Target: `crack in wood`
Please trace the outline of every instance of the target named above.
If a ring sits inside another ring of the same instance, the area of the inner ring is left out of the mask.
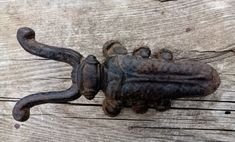
[[[89,119],[104,120],[112,120],[127,121],[150,121],[154,122],[155,120],[141,119],[132,119],[118,118],[94,118],[80,117],[62,117],[64,118],[79,119]]]
[[[155,118],[150,120],[148,119],[140,119],[124,118],[106,118],[108,117],[101,118],[97,118],[81,117],[72,116],[70,117],[64,117],[62,118],[75,119],[90,119],[105,120],[118,120],[133,121],[147,121],[156,122],[156,120],[178,120],[185,121],[189,121],[196,120],[194,119],[190,119],[176,118],[172,118],[174,117],[170,118],[167,117],[163,118]],[[214,121],[216,120],[210,119],[196,119],[198,121]]]
[[[203,100],[195,99],[176,99],[173,101],[183,101],[188,102],[186,101],[199,102],[211,102],[224,103],[235,103],[235,101],[225,101],[215,100],[211,100],[201,99]],[[235,91],[234,90],[234,92],[235,92]]]
[[[188,128],[174,127],[151,127],[137,126],[129,126],[128,128],[129,130],[136,129],[164,129],[179,130],[193,130],[208,131],[224,131],[235,132],[235,129],[211,129],[207,128],[209,129],[205,128]]]

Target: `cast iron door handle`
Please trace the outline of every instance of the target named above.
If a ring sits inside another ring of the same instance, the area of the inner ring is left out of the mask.
[[[112,40],[105,43],[103,47],[103,54],[106,59],[101,65],[94,55],[90,55],[85,58],[77,52],[70,49],[54,47],[39,43],[35,39],[35,33],[31,28],[24,27],[17,30],[17,38],[21,46],[28,52],[34,55],[67,63],[73,67],[71,75],[72,83],[71,87],[64,91],[46,92],[38,93],[27,96],[19,100],[16,104],[13,110],[13,116],[16,121],[26,121],[30,115],[30,108],[36,105],[48,103],[61,103],[75,100],[82,95],[90,100],[94,98],[100,89],[104,92],[105,96],[102,107],[105,113],[109,116],[113,117],[119,114],[122,108],[126,106],[131,106],[136,113],[145,113],[149,107],[153,107],[157,110],[162,111],[169,109],[171,105],[171,100],[182,97],[192,97],[205,96],[213,93],[220,86],[220,79],[217,71],[207,64],[194,61],[175,61],[174,62],[172,52],[166,49],[162,49],[158,52],[151,55],[151,50],[147,47],[140,47],[134,50],[132,55],[128,54],[126,49],[120,42]]]

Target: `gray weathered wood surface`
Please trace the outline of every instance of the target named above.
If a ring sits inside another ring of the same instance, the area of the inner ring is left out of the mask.
[[[55,1],[49,0],[40,1],[25,0],[0,0],[0,141],[6,142],[21,141],[95,141],[208,141],[235,141],[235,0],[181,0],[166,2],[160,2],[156,0],[62,0]],[[45,91],[62,90],[68,87],[71,83],[70,78],[71,67],[66,64],[49,60],[43,60],[24,51],[17,42],[15,35],[18,27],[27,26],[33,28],[36,32],[36,37],[38,41],[51,45],[60,46],[73,49],[86,56],[90,54],[96,55],[102,62],[102,46],[107,40],[114,39],[120,40],[127,48],[130,53],[136,46],[147,45],[153,50],[166,47],[174,51],[177,60],[193,59],[208,63],[219,71],[222,82],[218,90],[212,95],[203,98],[181,99],[175,100],[171,110],[164,112],[157,112],[151,109],[145,114],[135,114],[128,108],[124,109],[118,117],[111,118],[104,115],[100,106],[104,96],[101,92],[93,101],[87,101],[83,97],[69,104],[48,104],[35,107],[31,110],[32,116],[27,122],[21,123],[14,121],[11,114],[12,108],[18,99],[35,92]]]

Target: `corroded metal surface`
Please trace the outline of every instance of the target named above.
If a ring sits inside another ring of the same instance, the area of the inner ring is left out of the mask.
[[[157,110],[162,111],[169,109],[171,104],[172,99],[183,97],[195,97],[208,95],[214,92],[220,84],[220,79],[217,71],[207,64],[193,61],[174,61],[171,51],[162,48],[159,52],[151,54],[149,47],[140,47],[134,50],[133,54],[129,55],[124,47],[117,41],[109,41],[104,44],[103,53],[106,58],[105,62],[101,64],[96,58],[95,56],[91,55],[85,58],[79,53],[69,49],[54,47],[39,43],[35,39],[35,34],[32,29],[25,27],[19,29],[17,33],[17,38],[22,47],[31,54],[46,58],[69,63],[73,68],[71,76],[72,80],[72,86],[68,89],[64,91],[38,93],[27,96],[17,102],[13,110],[13,117],[19,121],[25,121],[29,118],[30,112],[30,108],[36,105],[47,103],[61,102],[68,102],[76,99],[83,95],[89,100],[93,99],[99,90],[103,91],[105,95],[105,99],[102,106],[105,113],[110,116],[114,116],[118,115],[123,107],[127,106],[131,106],[136,113],[145,113],[149,107],[153,107]]]

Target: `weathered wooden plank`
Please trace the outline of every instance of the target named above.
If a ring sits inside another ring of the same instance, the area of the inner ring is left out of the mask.
[[[172,109],[190,109],[194,110],[195,109],[202,110],[206,110],[225,111],[235,111],[235,102],[231,100],[231,101],[212,100],[204,97],[205,98],[197,98],[199,99],[193,98],[185,98],[174,100],[172,100]],[[95,99],[91,100],[87,100],[83,97],[79,98],[79,99],[72,102],[70,102],[67,104],[74,105],[98,105],[98,106],[102,105],[102,102],[104,98],[104,96],[102,92],[100,92],[96,97]],[[15,102],[19,100],[19,98],[13,97],[0,97],[0,101],[3,102]]]
[[[135,114],[129,109],[125,109],[119,117],[112,118],[105,116],[102,111],[100,106],[85,106],[73,105],[61,107],[59,104],[42,105],[40,110],[38,106],[32,109],[32,116],[28,122],[29,123],[19,123],[20,127],[19,129],[14,128],[15,123],[10,115],[11,114],[0,115],[4,117],[1,125],[5,130],[9,129],[4,133],[11,133],[10,128],[19,135],[23,133],[25,135],[32,135],[32,133],[38,134],[34,138],[40,137],[40,140],[46,140],[51,134],[61,134],[53,137],[56,141],[60,139],[75,140],[78,136],[82,142],[87,138],[82,136],[86,135],[93,137],[95,141],[101,135],[107,135],[108,137],[100,137],[104,140],[116,140],[120,141],[135,140],[142,140],[143,138],[155,140],[167,139],[172,140],[178,140],[185,135],[190,135],[183,140],[225,140],[232,140],[235,134],[234,112],[228,115],[221,111],[201,110],[172,110],[162,113],[157,113],[152,109],[144,115]],[[68,135],[68,136],[60,138],[61,135]],[[213,133],[209,137],[207,133]],[[50,129],[55,130],[50,132]],[[12,106],[14,103],[10,103]],[[201,132],[204,135],[200,135]]]
[[[234,141],[235,137],[234,121],[235,99],[234,95],[235,89],[235,43],[235,0],[205,0],[201,1],[193,0],[183,0],[171,1],[162,3],[156,0],[115,0],[85,1],[81,0],[41,1],[12,1],[0,0],[0,7],[0,122],[0,141]],[[153,50],[166,47],[174,51],[176,60],[192,59],[208,63],[219,71],[221,78],[221,86],[214,94],[203,98],[195,98],[179,99],[174,101],[171,110],[164,112],[156,112],[151,108],[148,113],[142,115],[134,114],[130,108],[125,109],[118,117],[110,118],[104,115],[100,106],[103,99],[103,93],[99,94],[95,100],[87,101],[83,97],[69,104],[49,104],[36,107],[32,109],[32,117],[26,123],[19,123],[13,120],[11,112],[16,100],[26,95],[41,91],[63,90],[71,84],[70,77],[71,67],[65,64],[47,60],[30,55],[21,48],[15,38],[16,30],[24,25],[35,29],[39,41],[52,45],[74,49],[85,56],[93,54],[102,62],[102,46],[107,40],[114,39],[120,40],[127,48],[130,54],[135,47],[142,45],[148,45]]]

